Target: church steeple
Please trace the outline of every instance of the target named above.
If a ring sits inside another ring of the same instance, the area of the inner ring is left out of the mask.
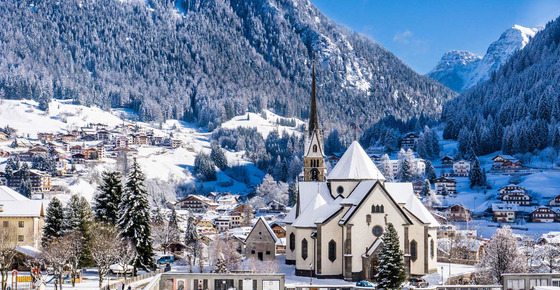
[[[324,164],[324,135],[322,130],[320,129],[319,124],[316,90],[315,63],[313,59],[312,76],[312,81],[309,123],[304,138],[304,154],[303,158],[304,164],[304,181],[325,181],[326,171]]]
[[[313,132],[314,130],[319,129],[319,125],[317,108],[316,89],[315,68],[315,62],[313,59],[312,76],[311,101],[310,106],[309,124],[308,128],[309,132]]]

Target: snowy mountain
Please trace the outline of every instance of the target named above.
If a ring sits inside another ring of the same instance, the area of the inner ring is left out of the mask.
[[[482,58],[481,56],[465,51],[451,50],[453,51],[446,52],[435,68],[426,75],[445,85],[453,90],[458,92],[462,91],[465,86],[465,82],[469,79],[473,71]]]
[[[311,55],[315,55],[317,62],[317,77],[320,114],[328,128],[348,129],[351,123],[366,126],[387,115],[395,115],[399,120],[422,115],[432,116],[439,113],[444,102],[456,96],[454,92],[434,81],[416,73],[391,53],[370,39],[334,23],[307,0],[215,0],[159,0],[141,1],[91,0],[81,1],[72,0],[50,1],[0,1],[0,87],[8,98],[16,99],[29,98],[45,103],[51,97],[58,99],[72,99],[83,105],[97,105],[102,108],[121,107],[133,109],[143,121],[174,119],[192,122],[212,130],[222,123],[248,111],[258,113],[267,108],[279,115],[307,119],[311,77]]]
[[[481,156],[501,149],[506,154],[513,154],[540,151],[549,146],[560,149],[560,133],[557,128],[560,117],[560,104],[557,96],[560,91],[558,56],[560,52],[560,18],[548,23],[545,28],[535,35],[523,49],[515,53],[497,70],[492,73],[490,78],[466,91],[458,97],[444,105],[442,120],[446,122],[443,136],[447,139],[457,139],[459,143],[459,150],[463,152],[472,152]]]
[[[527,28],[519,25],[514,25],[503,33],[498,40],[492,43],[483,58],[470,52],[454,50],[447,52],[433,70],[428,73],[427,76],[436,80],[457,92],[462,92],[490,78],[491,73],[495,71],[502,65],[517,51],[524,48],[541,28]]]

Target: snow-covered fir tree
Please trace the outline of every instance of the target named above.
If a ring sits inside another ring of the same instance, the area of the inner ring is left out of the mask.
[[[414,180],[415,176],[415,167],[413,163],[413,154],[411,150],[404,151],[401,147],[401,150],[398,155],[399,160],[398,161],[398,171],[397,176],[400,182],[410,182]]]
[[[485,246],[485,252],[477,266],[482,273],[486,273],[491,280],[485,282],[489,284],[503,284],[503,279],[502,274],[507,273],[522,273],[526,271],[526,266],[525,257],[518,247],[517,239],[509,226],[505,226],[496,230],[496,232]]]
[[[425,166],[426,170],[425,173],[425,177],[429,180],[433,180],[438,177],[437,176],[435,169],[433,165],[430,160],[425,160]]]
[[[379,264],[378,268],[378,272],[376,275],[376,279],[379,284],[379,288],[390,289],[400,289],[402,283],[406,280],[406,275],[402,251],[400,250],[400,246],[398,234],[392,223],[388,223],[385,234],[383,234],[381,247],[377,256]]]
[[[122,185],[121,174],[115,171],[111,172],[105,171],[102,174],[102,179],[101,184],[98,188],[98,192],[94,198],[94,211],[96,220],[115,225],[117,221],[118,217],[119,206],[122,198]]]
[[[212,181],[217,179],[215,165],[211,157],[207,154],[201,151],[197,155],[195,158],[194,170],[197,174],[198,178],[205,181]]]
[[[92,266],[91,254],[89,245],[89,241],[94,233],[91,232],[94,216],[89,203],[83,196],[81,197],[77,195],[72,195],[65,209],[64,228],[64,232],[76,232],[80,237],[82,241],[80,260],[80,265],[85,266]]]
[[[381,158],[380,161],[380,165],[378,169],[379,169],[382,174],[385,178],[387,182],[393,182],[394,180],[394,176],[392,170],[392,168],[388,154],[384,154]]]
[[[228,162],[225,154],[222,148],[221,148],[216,144],[212,144],[211,149],[210,157],[214,163],[220,170],[224,171],[228,166]]]
[[[227,269],[227,265],[224,258],[222,257],[220,257],[216,263],[214,272],[217,273],[229,273],[229,270]]]
[[[423,185],[421,193],[423,196],[427,196],[432,191],[430,181],[427,179],[426,178],[423,182]]]
[[[285,204],[288,202],[288,185],[282,182],[276,182],[270,174],[266,174],[261,183],[255,190],[256,197],[261,197],[266,205],[273,200]]]
[[[290,206],[290,207],[295,205],[297,201],[298,189],[297,183],[294,181],[289,184],[288,193],[288,206]]]
[[[42,245],[44,247],[51,241],[55,238],[61,237],[64,233],[63,223],[64,221],[64,211],[63,206],[59,199],[54,196],[49,203],[47,209],[45,217],[45,224],[43,228]]]
[[[142,268],[149,269],[154,267],[153,254],[153,250],[151,236],[150,218],[149,214],[150,208],[146,189],[144,183],[144,176],[136,159],[134,159],[124,190],[123,196],[119,208],[119,217],[117,223],[121,230],[121,235],[125,238],[129,238],[134,244],[138,254],[138,258],[135,265]]]
[[[472,163],[473,163],[471,169],[469,173],[470,188],[478,188],[486,185],[486,177],[485,173],[481,167],[479,159],[475,157]]]

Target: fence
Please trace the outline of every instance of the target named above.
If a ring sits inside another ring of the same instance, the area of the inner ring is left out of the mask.
[[[124,283],[125,285],[140,281],[146,279],[154,277],[157,275],[161,274],[170,270],[170,267],[160,268],[154,271],[147,273],[128,278],[127,277],[126,282],[124,278],[119,279],[118,282],[112,283],[110,285],[104,286],[100,290],[120,289]]]

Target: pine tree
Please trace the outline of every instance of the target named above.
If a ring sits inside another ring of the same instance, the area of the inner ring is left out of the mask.
[[[217,144],[213,144],[211,148],[211,150],[210,157],[214,163],[219,169],[223,171],[227,169],[228,165],[228,162],[225,154],[222,148],[220,148]]]
[[[44,247],[51,241],[55,238],[59,238],[63,236],[64,232],[63,229],[64,217],[64,213],[63,206],[59,199],[55,197],[49,202],[45,218],[45,224],[43,228],[42,245]]]
[[[401,160],[399,160],[399,164],[398,177],[400,182],[409,182],[413,180],[414,178],[412,161],[411,160],[408,156],[406,156]]]
[[[423,183],[422,194],[424,196],[428,196],[431,191],[431,185],[429,180],[427,179],[425,179]]]
[[[117,223],[121,230],[121,235],[125,238],[129,238],[135,246],[138,253],[138,258],[136,261],[136,266],[146,269],[154,268],[153,251],[151,236],[150,218],[149,214],[150,208],[148,198],[148,194],[145,188],[144,181],[144,175],[141,170],[137,161],[134,159],[128,178],[120,205],[119,216]]]
[[[242,225],[245,226],[252,226],[252,220],[254,216],[254,210],[252,206],[250,204],[246,203],[243,206],[242,221]]]
[[[31,198],[32,191],[31,186],[29,167],[27,163],[25,161],[17,173],[21,179],[21,182],[19,187],[18,190],[19,193],[26,197]]]
[[[204,153],[205,152],[200,152],[195,158],[194,166],[194,170],[198,175],[199,178],[205,181],[213,181],[217,179],[215,165],[209,155]]]
[[[406,275],[402,251],[400,250],[400,246],[398,234],[392,223],[387,224],[386,231],[382,238],[382,244],[378,256],[379,265],[378,268],[378,272],[376,278],[379,283],[379,288],[390,289],[400,289],[401,284],[405,281]]]
[[[93,213],[88,202],[84,197],[80,197],[77,195],[72,195],[65,210],[65,214],[63,228],[65,233],[74,231],[78,233],[82,240],[82,252],[80,260],[80,265],[85,266],[93,266],[89,243],[92,234],[91,230],[93,222]]]
[[[429,180],[433,180],[437,178],[436,172],[435,169],[430,160],[425,160],[425,169],[426,167],[425,177]]]
[[[470,188],[486,186],[486,179],[485,174],[482,169],[480,165],[479,159],[475,156],[470,172],[469,171]]]
[[[95,197],[95,202],[94,211],[96,220],[114,225],[116,224],[118,217],[119,207],[122,197],[122,186],[121,175],[118,171],[110,172],[106,171],[102,173],[102,182],[98,189],[99,193]]]
[[[177,214],[175,208],[172,208],[172,209],[169,221],[169,227],[174,229],[176,230],[180,229],[179,228],[177,217]]]
[[[288,206],[292,207],[293,206],[296,204],[297,200],[298,190],[297,183],[295,182],[291,182],[289,186],[288,193]]]
[[[227,269],[227,265],[223,256],[221,254],[216,263],[214,272],[217,273],[229,273],[229,270]]]
[[[444,183],[442,186],[441,195],[445,197],[449,194],[449,192],[446,185]]]

